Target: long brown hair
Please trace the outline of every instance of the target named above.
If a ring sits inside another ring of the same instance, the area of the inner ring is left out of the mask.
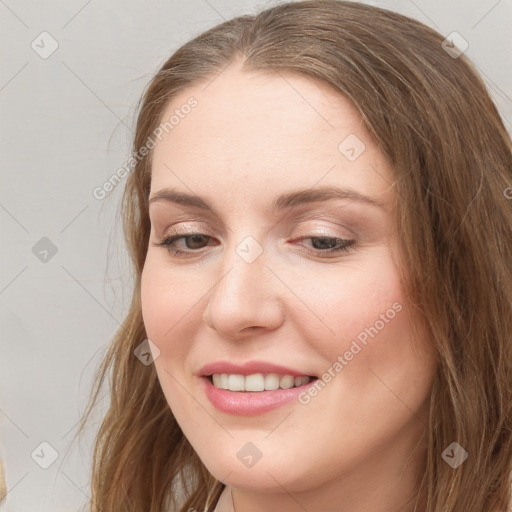
[[[511,501],[512,445],[512,199],[512,163],[511,140],[481,78],[464,54],[457,58],[447,52],[444,37],[419,22],[390,11],[352,2],[332,0],[314,0],[280,4],[254,15],[242,16],[220,24],[186,43],[168,59],[150,83],[140,101],[133,150],[137,153],[158,126],[167,103],[189,86],[211,80],[235,60],[242,59],[244,69],[273,73],[298,73],[327,84],[353,102],[374,139],[391,164],[396,177],[396,225],[401,241],[401,271],[405,292],[424,321],[440,362],[431,394],[431,405],[427,431],[428,449],[421,489],[426,493],[426,512],[505,512]],[[223,487],[205,468],[177,424],[160,387],[154,365],[144,366],[134,355],[135,348],[147,338],[141,314],[140,279],[145,260],[150,230],[148,203],[151,175],[151,153],[138,161],[128,177],[122,202],[123,226],[135,276],[131,306],[102,363],[79,432],[83,429],[107,374],[110,382],[110,406],[96,437],[92,474],[91,511],[149,512],[202,510],[214,505]],[[441,455],[455,441],[468,452],[468,459],[456,470],[446,463]]]

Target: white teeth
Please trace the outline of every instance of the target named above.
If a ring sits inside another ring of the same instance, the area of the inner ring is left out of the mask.
[[[245,380],[244,376],[235,374],[231,374],[228,378],[228,389],[234,391],[243,391],[244,389],[245,384]]]
[[[252,375],[246,376],[245,381],[245,391],[250,391],[254,392],[259,391],[263,391],[265,388],[265,380],[262,374],[254,374]]]
[[[212,374],[213,385],[218,388],[233,391],[248,391],[252,392],[267,391],[280,389],[288,389],[306,384],[311,380],[309,376],[296,377],[289,375],[279,375],[274,373],[266,374],[259,373],[246,376],[238,374]]]
[[[276,390],[279,388],[280,384],[280,379],[278,375],[276,374],[269,374],[265,376],[265,390]]]

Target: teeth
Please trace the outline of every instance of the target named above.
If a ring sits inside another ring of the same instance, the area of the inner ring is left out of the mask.
[[[265,388],[265,380],[262,374],[254,374],[245,377],[245,391],[250,391],[254,392],[259,391],[263,391]]]
[[[276,374],[269,374],[265,376],[265,390],[277,390],[280,386],[280,379],[278,375]]]
[[[288,389],[294,387],[294,377],[292,376],[287,375],[282,377],[281,376],[279,383],[279,387],[283,389]]]
[[[236,391],[244,391],[245,381],[244,377],[240,375],[232,374],[228,376],[228,383],[227,387],[229,390]]]
[[[248,391],[253,392],[282,389],[288,389],[306,384],[310,382],[311,378],[307,376],[297,377],[289,375],[279,375],[274,373],[268,374],[259,373],[246,376],[238,374],[213,374],[212,379],[215,387],[232,391]]]

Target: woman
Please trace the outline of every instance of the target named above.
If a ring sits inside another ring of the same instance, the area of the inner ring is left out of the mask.
[[[130,310],[100,369],[91,408],[105,374],[111,372],[111,406],[98,434],[94,457],[91,510],[172,511],[331,511],[504,512],[511,500],[512,436],[512,264],[511,140],[473,65],[439,34],[416,21],[385,10],[350,2],[322,0],[288,3],[222,23],[184,45],[162,66],[142,98],[134,141],[134,164],[123,197],[124,227],[136,277]]]

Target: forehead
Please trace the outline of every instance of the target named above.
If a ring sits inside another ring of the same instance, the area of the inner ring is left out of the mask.
[[[355,188],[378,188],[391,182],[390,171],[384,157],[373,142],[356,108],[343,96],[324,84],[301,75],[288,73],[274,74],[243,71],[239,65],[233,64],[219,75],[202,84],[197,84],[185,90],[168,104],[160,120],[165,123],[174,115],[173,126],[156,145],[153,156],[152,177],[152,191],[165,187],[180,185],[180,177],[193,188],[208,192],[208,188],[246,183],[254,191],[269,193],[268,183],[283,186],[296,184],[311,187],[321,178],[322,185],[341,184]],[[356,159],[347,158],[347,145],[360,154]],[[191,109],[183,107],[192,96],[198,104]]]

